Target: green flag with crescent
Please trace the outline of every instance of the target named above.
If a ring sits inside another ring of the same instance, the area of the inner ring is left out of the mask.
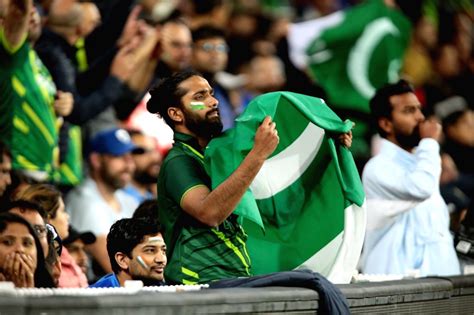
[[[274,153],[268,158],[234,213],[239,214],[248,237],[247,245],[252,262],[252,273],[258,274],[302,268],[308,268],[321,273],[334,282],[348,282],[358,262],[365,231],[365,220],[364,195],[359,176],[350,151],[335,140],[340,133],[348,132],[352,127],[352,121],[342,121],[321,99],[288,92],[276,92],[260,96],[253,100],[243,114],[237,118],[235,127],[222,136],[211,141],[205,152],[206,168],[211,177],[213,189],[226,179],[238,166],[253,146],[255,131],[266,116],[271,116],[277,126],[280,142]]]
[[[301,66],[308,66],[312,76],[325,90],[328,96],[328,102],[336,108],[353,110],[365,113],[369,112],[368,102],[374,94],[376,89],[389,82],[394,82],[398,80],[405,51],[410,39],[411,27],[409,20],[398,10],[386,6],[382,0],[370,0],[346,10],[337,12],[329,16],[311,21],[293,25],[290,30],[289,37],[290,49],[299,50],[307,56],[298,55],[290,51],[293,61]]]

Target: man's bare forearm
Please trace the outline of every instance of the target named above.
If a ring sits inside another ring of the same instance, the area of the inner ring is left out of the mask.
[[[214,190],[209,194],[203,202],[203,208],[207,210],[212,216],[215,221],[213,225],[217,225],[223,222],[234,210],[249,187],[261,168],[265,160],[258,157],[251,151],[236,170],[222,183]]]

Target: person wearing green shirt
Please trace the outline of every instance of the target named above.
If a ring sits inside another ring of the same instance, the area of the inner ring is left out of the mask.
[[[163,163],[158,180],[158,203],[159,219],[163,229],[165,242],[168,246],[168,265],[165,271],[165,278],[168,283],[192,284],[205,283],[221,279],[250,276],[251,262],[245,246],[246,235],[242,227],[238,224],[236,215],[232,213],[267,158],[275,149],[279,141],[275,123],[267,116],[255,133],[255,145],[240,165],[223,183],[211,191],[211,181],[205,170],[203,162],[204,149],[212,138],[220,134],[222,127],[217,101],[209,84],[199,73],[192,71],[184,71],[164,80],[150,91],[151,97],[147,105],[149,111],[160,115],[175,132],[175,143]]]
[[[53,171],[54,161],[58,159],[56,117],[53,106],[54,100],[54,93],[44,79],[44,71],[47,71],[30,45],[27,40],[30,18],[34,9],[31,0],[15,0],[8,3],[5,17],[0,20],[0,135],[11,151],[12,159],[12,168],[21,171],[26,175],[40,181],[47,180]]]

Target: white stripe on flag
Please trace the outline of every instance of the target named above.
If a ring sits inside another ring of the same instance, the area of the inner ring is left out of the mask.
[[[365,201],[361,208],[354,204],[345,209],[344,226],[344,230],[323,248],[295,269],[310,269],[320,273],[334,283],[349,283],[353,274],[355,274],[358,262],[362,248],[365,234],[366,222],[366,205]]]
[[[273,196],[287,188],[299,178],[309,166],[317,154],[324,138],[325,130],[311,123],[310,123],[295,141],[285,149],[276,155],[265,161],[261,169],[252,183],[250,188],[256,200],[265,199]]]
[[[313,40],[320,36],[322,32],[331,27],[335,26],[343,21],[345,16],[344,11],[340,10],[327,16],[304,22],[293,24],[290,25],[287,39],[288,39],[290,59],[297,68],[304,69],[307,67],[307,58],[306,50]]]

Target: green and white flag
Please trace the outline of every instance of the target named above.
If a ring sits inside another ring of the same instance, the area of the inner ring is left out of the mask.
[[[404,54],[410,38],[411,28],[409,21],[400,11],[387,7],[382,0],[368,0],[363,3],[344,11],[339,11],[329,16],[311,21],[295,24],[290,27],[288,39],[291,59],[297,66],[305,68],[309,67],[311,73],[314,78],[326,91],[329,103],[337,108],[353,110],[365,113],[369,112],[368,102],[374,94],[376,89],[389,82],[394,82],[398,80]]]
[[[249,236],[247,245],[252,262],[252,273],[257,274],[305,268],[317,271],[337,283],[349,282],[360,256],[365,230],[365,210],[362,184],[350,151],[338,143],[337,135],[349,131],[353,124],[349,121],[343,122],[321,99],[289,92],[276,92],[259,96],[252,101],[243,114],[236,119],[235,127],[222,136],[211,141],[205,153],[206,169],[211,176],[213,189],[219,185],[237,168],[253,146],[256,129],[267,115],[276,122],[280,141],[275,151],[267,160],[234,212],[240,215],[245,230]]]

